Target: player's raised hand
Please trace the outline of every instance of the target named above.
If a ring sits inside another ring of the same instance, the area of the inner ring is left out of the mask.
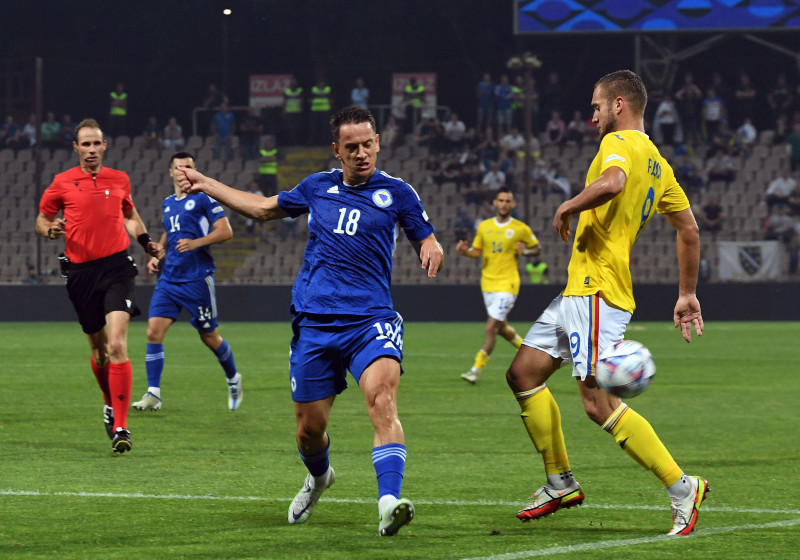
[[[195,169],[181,166],[176,166],[175,173],[179,186],[184,193],[189,193],[202,192],[206,177]]]
[[[674,325],[676,328],[680,327],[683,338],[687,343],[691,343],[692,331],[692,324],[698,336],[702,336],[704,326],[699,302],[694,294],[680,296],[675,306],[674,313]]]

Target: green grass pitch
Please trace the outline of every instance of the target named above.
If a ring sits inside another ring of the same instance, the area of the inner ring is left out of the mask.
[[[377,490],[370,456],[372,434],[360,392],[353,382],[334,406],[329,429],[337,482],[323,497],[310,521],[302,526],[287,525],[287,508],[306,474],[295,449],[293,412],[288,385],[289,324],[223,323],[219,329],[232,346],[245,384],[242,408],[230,413],[222,370],[187,322],[176,324],[167,335],[162,411],[129,413],[133,451],[114,456],[101,421],[102,398],[89,368],[88,346],[76,323],[0,323],[0,558],[49,558],[485,559],[502,560],[544,557],[562,559],[783,559],[796,557],[800,548],[800,377],[798,369],[799,323],[708,323],[705,335],[688,346],[669,323],[632,323],[627,337],[647,344],[659,369],[648,393],[627,402],[649,420],[686,473],[706,476],[712,488],[695,533],[688,538],[668,539],[663,535],[671,528],[669,501],[656,479],[618,449],[612,438],[584,416],[575,384],[565,369],[556,373],[549,384],[559,404],[572,467],[586,494],[584,506],[524,525],[514,515],[544,480],[542,465],[518,417],[519,409],[503,378],[514,349],[501,340],[476,387],[461,381],[483,339],[482,323],[406,323],[404,373],[398,403],[407,439],[408,457],[403,493],[416,504],[416,518],[394,538],[378,538]],[[134,366],[134,401],[146,391],[144,321],[132,323],[128,349]]]

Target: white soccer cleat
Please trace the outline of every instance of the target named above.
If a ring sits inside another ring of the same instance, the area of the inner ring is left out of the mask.
[[[480,372],[472,369],[465,373],[461,374],[461,378],[470,383],[471,384],[476,384],[479,378]]]
[[[335,481],[335,474],[333,468],[330,466],[321,483],[317,485],[315,477],[309,473],[305,479],[303,487],[294,498],[290,506],[288,513],[288,522],[291,524],[301,524],[306,522],[310,517],[323,492],[331,486]]]
[[[701,477],[687,476],[692,486],[692,492],[685,498],[678,500],[672,499],[672,507],[673,529],[667,534],[670,536],[682,536],[687,535],[694,531],[698,516],[700,506],[706,497],[709,491],[709,486],[707,480]]]
[[[579,484],[573,479],[571,485],[564,489],[555,489],[548,485],[546,485],[537,490],[531,498],[533,498],[533,502],[517,513],[517,518],[524,522],[534,519],[539,519],[550,515],[561,509],[566,509],[581,505],[586,498]]]
[[[141,400],[136,402],[132,403],[132,407],[137,410],[147,410],[156,411],[161,409],[162,403],[161,398],[148,391],[143,396]]]
[[[387,505],[381,514],[379,525],[379,536],[392,536],[396,534],[400,528],[410,523],[414,516],[415,512],[413,503],[409,499],[401,498]]]
[[[228,399],[228,406],[231,411],[236,410],[240,405],[242,398],[242,379],[241,374],[237,372],[233,378],[227,380],[229,394]]]

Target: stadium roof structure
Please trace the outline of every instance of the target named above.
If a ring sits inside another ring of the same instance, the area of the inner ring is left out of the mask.
[[[675,32],[788,31],[800,28],[800,0],[790,0],[600,0],[514,0],[514,34],[591,33],[628,32],[634,33]]]

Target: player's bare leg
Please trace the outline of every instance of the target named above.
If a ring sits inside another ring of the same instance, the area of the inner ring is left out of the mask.
[[[379,528],[379,536],[393,536],[413,519],[415,511],[412,501],[400,497],[406,457],[406,451],[404,433],[399,419],[397,405],[397,393],[400,377],[400,364],[392,358],[384,357],[374,361],[362,374],[359,382],[374,431],[372,456],[378,484],[379,496],[378,506],[380,519]]]
[[[324,399],[310,402],[295,402],[295,410],[297,427],[296,440],[300,456],[309,472],[301,489],[291,503],[288,513],[288,520],[290,524],[301,524],[306,522],[310,517],[323,492],[335,482],[335,473],[328,460],[328,452],[330,445],[330,440],[326,432],[329,417],[335,396],[331,396]]]

